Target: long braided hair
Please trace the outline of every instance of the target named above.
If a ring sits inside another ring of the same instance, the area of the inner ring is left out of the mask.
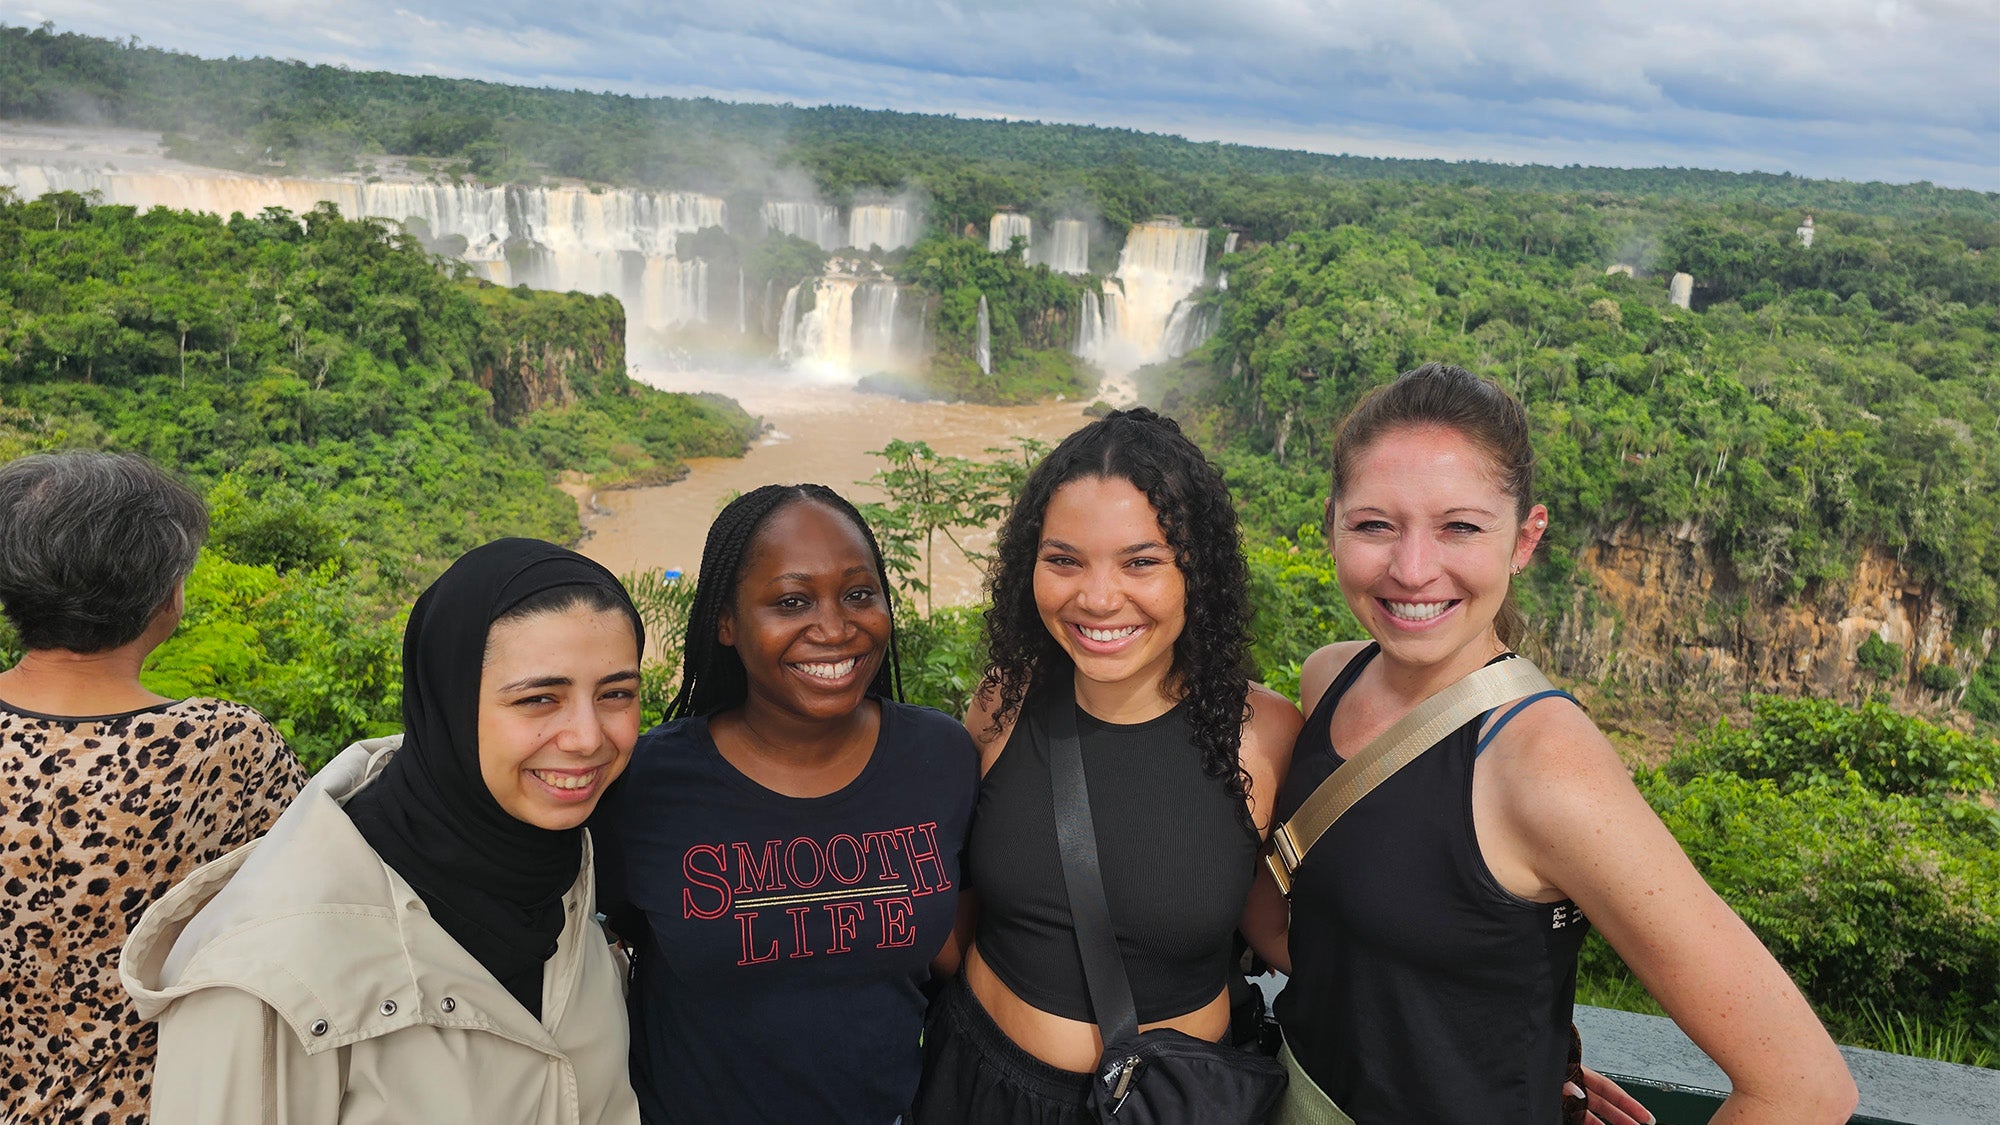
[[[999,534],[989,588],[992,603],[985,616],[990,663],[980,689],[997,692],[996,729],[1021,706],[1032,684],[1070,681],[1075,665],[1042,621],[1035,601],[1034,578],[1046,507],[1057,490],[1075,479],[1102,478],[1128,481],[1148,498],[1185,581],[1185,625],[1176,641],[1165,691],[1186,704],[1191,736],[1207,773],[1239,799],[1246,797],[1249,777],[1240,764],[1241,727],[1248,717],[1248,680],[1245,671],[1249,639],[1248,575],[1239,544],[1236,513],[1222,476],[1173,420],[1143,407],[1113,412],[1070,435],[1032,471]]]
[[[886,657],[870,685],[870,693],[898,701],[903,699],[894,621],[893,597],[879,546],[871,529],[853,505],[825,485],[807,483],[791,485],[764,485],[740,496],[726,505],[709,528],[685,637],[681,686],[664,713],[667,721],[691,715],[711,715],[742,706],[748,695],[747,675],[737,650],[718,641],[719,621],[734,604],[748,549],[765,522],[778,511],[794,503],[815,502],[844,516],[859,530],[868,545],[890,621],[890,637]]]

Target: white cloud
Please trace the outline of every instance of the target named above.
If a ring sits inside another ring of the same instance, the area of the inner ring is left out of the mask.
[[[1644,8],[1611,0],[1233,0],[1022,0],[1014,3],[931,0],[796,3],[773,0],[581,0],[552,6],[536,0],[179,0],[73,0],[56,9],[0,9],[10,23],[39,22],[211,55],[252,54],[566,87],[963,112],[1156,128],[1230,140],[1374,137],[1388,155],[1440,155],[1604,164],[1754,167],[1805,174],[1944,182],[2000,190],[2000,20],[1990,0],[1702,0]]]

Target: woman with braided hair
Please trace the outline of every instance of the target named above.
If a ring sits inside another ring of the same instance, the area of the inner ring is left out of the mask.
[[[966,1122],[1070,1123],[1096,1120],[1084,1104],[1103,1045],[1091,1005],[1060,861],[1042,703],[1047,692],[1074,708],[1108,911],[1142,1028],[1167,1027],[1215,1042],[1229,1030],[1232,943],[1300,717],[1288,700],[1245,679],[1249,611],[1234,509],[1221,475],[1173,421],[1144,408],[1114,412],[1069,436],[1034,469],[1000,533],[986,625],[991,662],[966,726],[981,748],[983,780],[970,855],[979,901],[977,933],[961,973],[939,1000],[926,1033],[926,1071],[915,1114],[920,1125]]]
[[[891,1122],[906,1111],[917,1086],[926,985],[933,971],[955,970],[961,856],[979,780],[973,744],[954,717],[899,702],[891,596],[875,537],[853,507],[830,488],[806,484],[761,487],[728,504],[709,529],[686,639],[682,685],[662,724],[643,736],[626,777],[595,818],[603,912],[634,952],[631,1074],[646,1122]]]

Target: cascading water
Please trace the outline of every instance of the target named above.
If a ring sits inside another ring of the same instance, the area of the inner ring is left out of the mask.
[[[794,364],[827,375],[844,377],[851,376],[853,329],[853,297],[858,283],[852,278],[819,278],[814,285],[814,307],[803,315],[794,336]]]
[[[644,259],[641,281],[637,287],[642,304],[636,308],[629,298],[624,299],[628,317],[634,316],[647,326],[663,326],[706,322],[708,305],[707,263],[698,259],[660,258]]]
[[[920,333],[902,299],[902,287],[892,281],[836,276],[820,278],[793,288],[786,294],[779,335],[779,357],[794,367],[834,381],[848,381],[862,374],[886,370],[905,370],[916,349],[910,344]],[[800,314],[800,289],[810,283],[815,306]]]
[[[989,227],[989,252],[1002,253],[1009,250],[1015,237],[1023,238],[1024,256],[1031,251],[1033,233],[1031,216],[1008,212],[1001,212],[994,215]]]
[[[1205,272],[1208,233],[1205,229],[1180,226],[1177,222],[1148,222],[1132,226],[1114,280],[1105,282],[1102,298],[1102,330],[1092,348],[1082,353],[1110,375],[1124,375],[1144,365],[1180,355],[1206,337],[1199,334],[1205,326],[1212,330],[1210,318],[1193,316],[1192,305],[1183,311],[1182,306],[1202,284]]]
[[[403,221],[437,253],[467,262],[476,274],[500,284],[614,295],[624,303],[636,343],[649,334],[657,339],[675,327],[708,319],[707,267],[699,261],[674,257],[677,235],[726,223],[723,199],[696,193],[391,182],[265,177],[197,171],[139,172],[60,164],[0,164],[0,182],[14,187],[23,199],[52,191],[98,192],[105,202],[144,208],[159,205],[226,216],[237,211],[251,216],[275,205],[302,216],[323,201],[334,203],[345,216]]]
[[[863,282],[858,287],[854,303],[854,343],[856,360],[865,360],[870,367],[892,366],[897,355],[897,317],[902,287],[890,282]]]
[[[746,280],[744,270],[739,266],[738,276],[737,299],[737,331],[739,335],[748,335],[748,314]]]
[[[1103,347],[1104,327],[1101,301],[1098,293],[1087,289],[1081,293],[1079,300],[1078,332],[1073,354],[1087,358],[1093,356]]]
[[[981,294],[978,304],[975,349],[975,357],[982,374],[991,375],[990,319],[987,298]]]
[[[1088,225],[1084,220],[1060,219],[1055,222],[1043,249],[1035,259],[1047,265],[1052,271],[1075,275],[1089,272],[1089,248]]]
[[[910,207],[895,203],[855,204],[850,212],[846,245],[861,250],[877,249],[890,251],[909,246],[916,240],[917,225]]]
[[[785,294],[778,326],[778,356],[781,361],[788,361],[795,357],[796,343],[797,308],[799,295],[803,283],[790,287]]]
[[[831,252],[844,245],[845,231],[840,223],[838,209],[830,204],[794,201],[767,201],[762,205],[761,214],[765,224],[769,229],[817,244],[823,250]]]
[[[1219,320],[1220,309],[1216,306],[1201,304],[1192,298],[1179,302],[1174,309],[1164,333],[1163,347],[1167,356],[1174,357],[1186,354],[1214,334]]]

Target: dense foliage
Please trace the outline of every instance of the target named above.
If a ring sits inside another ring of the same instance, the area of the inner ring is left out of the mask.
[[[993,403],[1038,401],[1058,394],[1073,397],[1087,394],[1097,380],[1069,350],[1077,329],[1073,322],[1082,288],[1097,282],[1053,272],[1045,265],[1029,265],[1014,253],[993,253],[972,238],[946,236],[927,239],[910,248],[895,271],[897,278],[931,295],[934,302],[928,327],[933,350],[920,384],[927,396]],[[981,297],[988,301],[992,373],[981,372],[975,358],[976,325]]]
[[[883,263],[924,297],[934,355],[923,391],[989,399],[1079,391],[1089,378],[1071,353],[1080,280],[989,251],[977,231],[997,209],[1098,220],[1091,269],[1110,273],[1125,224],[1167,213],[1210,227],[1216,338],[1143,383],[1212,450],[1236,490],[1247,537],[1259,676],[1296,691],[1299,662],[1319,644],[1358,635],[1317,534],[1330,429],[1360,393],[1421,362],[1445,359],[1497,377],[1530,404],[1553,535],[1532,579],[1545,599],[1566,598],[1587,540],[1624,523],[1693,535],[1752,588],[1783,601],[1847,577],[1863,549],[1886,549],[1955,611],[1962,643],[1976,655],[2000,619],[2000,194],[1683,170],[1565,169],[1332,157],[1184,141],[1123,130],[536,90],[257,60],[214,61],[43,29],[0,28],[0,116],[168,129],[176,156],[234,168],[358,171],[385,152],[440,175],[530,182],[548,176],[723,192],[736,216],[803,177],[827,201],[908,188],[927,200],[928,237]],[[216,219],[57,197],[0,203],[0,458],[68,444],[140,450],[191,475],[215,508],[214,539],[189,585],[187,621],[146,670],[156,691],[228,695],[260,706],[314,763],[353,737],[396,728],[399,613],[414,585],[464,548],[502,533],[572,538],[575,506],[550,484],[555,471],[580,469],[605,484],[668,480],[684,455],[740,450],[750,422],[727,403],[648,393],[623,377],[623,313],[611,299],[499,289],[450,276],[413,237],[330,211]],[[1868,1012],[1963,1030],[1954,1058],[2000,1055],[2000,820],[1993,811],[2000,750],[1874,706],[1764,699],[1747,728],[1716,727],[1638,780],[1697,864],[1799,979],[1840,1035],[1872,1043]],[[983,466],[891,441],[872,520],[905,594],[899,628],[906,684],[916,700],[961,711],[983,665],[976,609],[924,610],[927,553],[1004,506],[1032,450]],[[764,310],[827,263],[814,244],[711,227],[681,241],[719,271],[737,265]],[[629,580],[661,647],[644,680],[649,715],[669,691],[689,583],[646,574]],[[1908,669],[1928,691],[2000,725],[2000,648],[1976,662]],[[1875,636],[1857,658],[1885,683],[1905,672],[1909,654]],[[993,376],[978,373],[971,345],[980,297],[991,315]],[[1666,276],[1694,275],[1693,309],[1668,302]],[[1811,248],[1793,234],[1804,207],[1820,219]],[[1600,945],[1588,966],[1599,982],[1620,974]],[[1225,227],[1241,235],[1240,254],[1220,256]]]
[[[554,470],[580,468],[611,477],[656,478],[679,468],[683,454],[729,454],[744,448],[750,422],[730,405],[647,391],[624,377],[623,312],[611,299],[502,290],[450,278],[408,237],[374,222],[348,221],[326,205],[299,219],[278,210],[229,220],[157,209],[145,214],[64,194],[15,203],[0,198],[0,456],[71,444],[134,450],[218,489],[217,546],[239,562],[298,566],[370,563],[393,575],[414,562],[419,575],[477,543],[509,532],[565,541],[579,533],[574,503],[551,485]]]
[[[1117,228],[1156,213],[1228,217],[1263,238],[1314,225],[1316,192],[1336,183],[1379,180],[1724,201],[1913,216],[1953,214],[2000,218],[2000,193],[1666,168],[1628,170],[1335,156],[1179,139],[1124,129],[981,120],[836,107],[807,108],[536,89],[257,59],[208,60],[138,45],[41,28],[0,27],[0,117],[119,124],[173,133],[175,154],[203,163],[249,168],[269,159],[298,170],[352,170],[378,153],[410,156],[487,179],[529,179],[545,174],[615,183],[729,191],[805,174],[827,198],[844,201],[856,192],[918,187],[931,197],[940,230],[986,221],[999,205],[1021,206],[1040,218],[1073,211],[1099,215]]]
[[[623,312],[613,299],[506,290],[452,278],[408,236],[322,208],[300,218],[278,211],[221,219],[157,209],[144,214],[61,194],[21,203],[0,194],[0,460],[41,449],[86,446],[141,452],[182,473],[207,493],[214,513],[211,547],[191,582],[184,630],[156,653],[148,674],[158,691],[224,694],[264,708],[312,760],[356,736],[395,726],[396,612],[416,586],[470,546],[510,533],[568,542],[580,533],[575,503],[552,484],[558,471],[581,470],[608,484],[668,479],[687,456],[740,453],[755,424],[727,399],[659,394],[624,377]]]
[[[1767,698],[1758,702],[1754,721],[1744,730],[1722,725],[1687,745],[1660,768],[1639,773],[1639,786],[1712,886],[1731,904],[1792,974],[1841,1039],[1899,1051],[1917,1045],[1883,1033],[1873,1013],[1895,1011],[1905,1027],[1966,1028],[1963,1034],[1930,1037],[1956,1043],[1956,1061],[2000,1064],[2000,815],[1992,808],[2000,744],[1945,731],[1871,703],[1855,710],[1824,701]],[[1586,975],[1618,977],[1625,971],[1601,942],[1592,942]]]
[[[1247,448],[1237,478],[1296,501],[1246,513],[1276,535],[1318,518],[1319,476],[1336,422],[1361,393],[1429,359],[1455,362],[1495,376],[1528,403],[1536,428],[1540,494],[1552,508],[1550,581],[1563,581],[1586,539],[1628,519],[1653,528],[1690,526],[1752,586],[1786,598],[1847,575],[1864,544],[1883,545],[1949,598],[1968,633],[2000,621],[2000,374],[2000,261],[1985,248],[2000,241],[2000,225],[1947,234],[1938,225],[1854,219],[1804,248],[1789,233],[1793,217],[1757,207],[1641,209],[1567,197],[1512,197],[1469,189],[1410,189],[1403,202],[1233,256],[1218,336],[1153,391]],[[1606,251],[1647,218],[1666,225],[1655,252],[1662,267],[1718,268],[1690,311],[1669,304],[1664,279],[1603,272]]]

